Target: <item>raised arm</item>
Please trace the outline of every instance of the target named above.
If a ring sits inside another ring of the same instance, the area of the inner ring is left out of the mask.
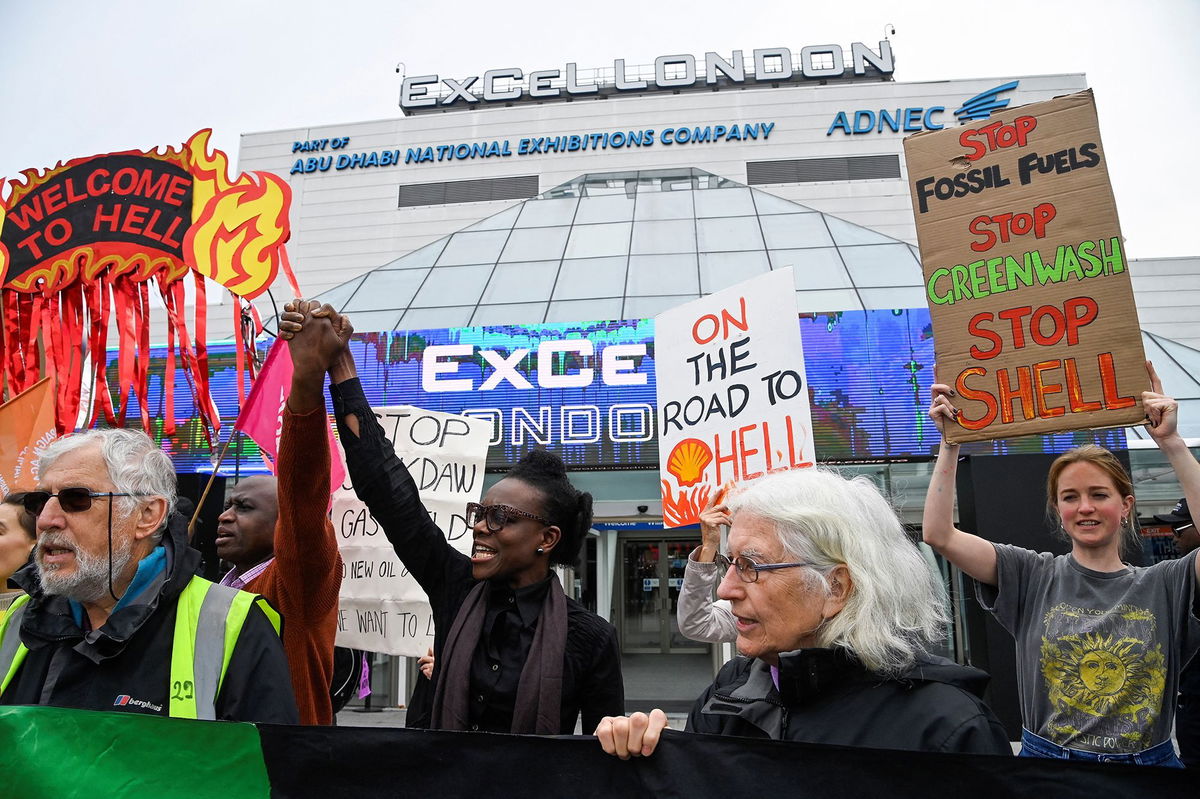
[[[736,637],[736,624],[732,613],[726,603],[718,604],[714,599],[714,590],[722,575],[714,561],[720,547],[721,527],[731,524],[731,517],[723,500],[731,485],[726,485],[713,495],[700,514],[702,545],[689,556],[685,566],[685,574],[677,602],[677,620],[680,632],[691,640],[715,643],[733,641]]]
[[[330,615],[337,604],[341,578],[341,564],[336,538],[327,514],[331,463],[330,440],[323,396],[325,374],[332,360],[345,346],[328,319],[310,319],[303,331],[288,340],[293,376],[279,444],[278,482],[279,510],[274,546],[276,568],[284,577],[277,582],[279,591],[288,597],[285,610],[290,614],[303,613],[309,621],[292,620],[299,625]],[[288,309],[304,314],[314,309],[316,303],[297,300],[288,304]]]
[[[959,445],[947,443],[944,438],[945,425],[953,421],[958,413],[951,402],[954,392],[948,385],[936,383],[932,386],[932,402],[928,413],[943,436],[924,505],[922,529],[923,540],[953,564],[976,580],[992,585],[997,585],[997,556],[994,546],[985,539],[958,529],[953,525],[953,507]]]
[[[366,399],[350,351],[344,346],[329,364],[330,393],[349,472],[356,493],[380,525],[399,558],[436,605],[451,583],[470,579],[470,560],[449,544],[422,504],[416,484],[394,450]],[[311,312],[312,317],[329,316],[342,341],[349,340],[350,321],[326,306]],[[289,311],[281,315],[281,333],[294,335],[301,330],[305,316]]]
[[[1190,508],[1200,507],[1200,472],[1200,464],[1192,454],[1183,438],[1178,431],[1178,402],[1173,398],[1164,394],[1162,383],[1151,362],[1147,361],[1146,366],[1151,382],[1152,390],[1143,392],[1142,399],[1147,416],[1146,429],[1171,464]],[[1200,559],[1196,559],[1197,579],[1200,579]]]

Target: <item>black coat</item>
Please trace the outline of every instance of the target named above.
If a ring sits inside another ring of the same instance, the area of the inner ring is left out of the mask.
[[[1012,755],[1004,728],[980,698],[989,678],[985,672],[926,654],[899,679],[875,675],[841,650],[807,649],[781,655],[780,689],[776,689],[766,662],[739,656],[725,665],[707,691],[696,702],[690,714],[687,729],[693,732],[872,748]]]
[[[166,549],[166,570],[129,604],[113,612],[101,628],[85,634],[75,620],[66,598],[43,594],[34,565],[24,566],[15,579],[31,596],[20,629],[21,640],[30,650],[15,677],[0,698],[0,705],[43,705],[167,716],[169,712],[170,668],[178,597],[200,565],[200,553],[188,547],[185,528],[172,526],[161,541]],[[281,640],[262,610],[255,605],[249,612],[236,643],[216,704],[216,719],[291,724],[299,723],[288,667]]]

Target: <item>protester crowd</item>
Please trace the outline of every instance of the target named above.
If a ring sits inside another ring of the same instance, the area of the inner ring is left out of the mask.
[[[554,567],[574,564],[592,521],[592,496],[573,487],[560,457],[532,449],[465,514],[474,538],[469,556],[454,550],[422,505],[415,484],[370,410],[349,352],[350,320],[327,307],[299,300],[288,304],[279,326],[295,369],[282,420],[276,476],[244,479],[231,489],[217,526],[216,551],[231,568],[217,584],[198,577],[200,557],[177,522],[173,464],[145,433],[122,429],[93,430],[59,438],[41,452],[38,486],[0,503],[0,579],[13,587],[0,628],[0,705],[44,705],[204,719],[322,725],[335,722],[330,693],[342,566],[328,512],[330,454],[323,390],[326,379],[353,486],[434,609],[435,635],[409,715],[409,726],[542,735],[572,734],[580,720],[610,755],[651,756],[668,721],[662,710],[626,715],[616,629],[564,593]],[[1010,755],[1009,737],[983,700],[988,674],[933,654],[949,623],[945,588],[874,483],[812,468],[772,474],[747,485],[724,487],[701,513],[702,543],[688,560],[678,603],[680,630],[697,640],[734,643],[738,652],[696,701],[687,719],[687,731],[857,747]],[[1090,444],[1055,459],[1047,479],[1047,510],[1071,548],[1059,557],[986,540],[953,526],[953,494],[959,447],[942,441],[925,505],[924,542],[976,581],[979,600],[1016,639],[1023,756],[1182,766],[1171,739],[1174,731],[1188,766],[1200,758],[1200,689],[1193,656],[1200,645],[1197,536],[1188,508],[1200,499],[1200,467],[1177,431],[1178,408],[1149,366],[1152,390],[1143,393],[1148,431],[1175,471],[1186,498],[1160,521],[1173,527],[1181,557],[1145,567],[1127,565],[1122,556],[1139,541],[1131,477],[1112,453]],[[958,414],[950,386],[934,384],[929,415],[942,431]]]

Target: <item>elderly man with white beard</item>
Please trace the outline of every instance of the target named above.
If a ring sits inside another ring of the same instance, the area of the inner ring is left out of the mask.
[[[166,522],[176,499],[176,480],[170,460],[145,433],[124,429],[95,430],[58,439],[41,454],[38,489],[25,494],[24,508],[36,518],[38,538],[33,561],[13,578],[29,594],[14,603],[0,624],[0,705],[46,705],[188,718],[297,723],[297,712],[279,633],[280,617],[262,597],[211,583],[195,575],[201,555],[189,547],[184,530],[170,531]],[[231,654],[224,651],[226,640],[234,642]]]

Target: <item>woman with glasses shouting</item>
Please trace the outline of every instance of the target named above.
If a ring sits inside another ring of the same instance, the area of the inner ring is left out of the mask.
[[[729,555],[716,555],[723,573],[717,595],[731,604],[739,656],[725,665],[691,710],[686,729],[693,732],[891,749],[1012,754],[1004,730],[979,697],[987,681],[987,674],[926,653],[926,647],[942,636],[946,619],[938,584],[889,504],[867,478],[848,480],[822,469],[802,469],[766,476],[724,501],[732,520],[728,541]],[[605,751],[623,758],[653,753],[666,722],[665,715],[659,710],[603,720],[595,731]]]
[[[589,730],[605,715],[623,712],[624,699],[616,632],[612,625],[566,596],[552,566],[574,564],[592,519],[592,497],[572,487],[561,458],[544,450],[531,450],[465,514],[474,539],[470,557],[451,547],[420,501],[417,487],[397,455],[366,400],[350,352],[345,349],[330,368],[330,391],[353,486],[392,544],[398,556],[429,597],[435,625],[432,711],[428,726],[438,729],[544,734],[573,734],[579,714]],[[290,310],[282,316],[281,331],[299,331],[305,316]],[[313,314],[334,316],[335,328],[349,337],[350,323],[327,306]]]

